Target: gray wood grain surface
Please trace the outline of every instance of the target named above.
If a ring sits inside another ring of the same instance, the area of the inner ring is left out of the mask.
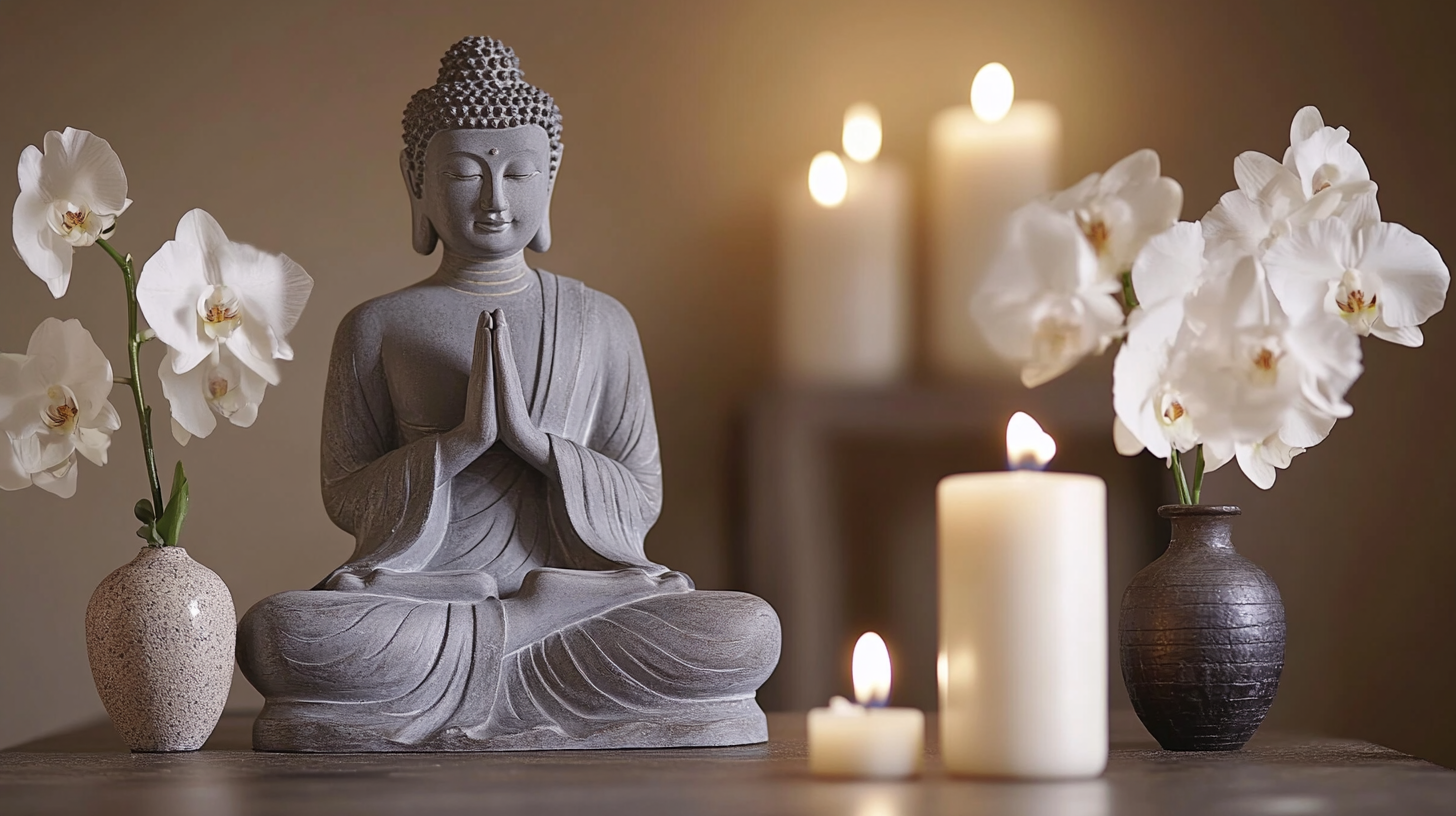
[[[771,742],[760,746],[707,749],[459,754],[304,755],[255,753],[249,750],[250,713],[228,713],[203,751],[186,754],[129,754],[107,722],[0,751],[0,814],[117,814],[232,816],[239,814],[486,814],[834,814],[838,816],[907,816],[911,814],[995,814],[999,816],[1139,816],[1143,814],[1266,814],[1273,816],[1308,814],[1456,814],[1456,772],[1366,742],[1260,732],[1244,751],[1216,754],[1173,754],[1160,751],[1129,712],[1114,712],[1111,763],[1103,778],[1084,782],[1034,783],[956,779],[945,776],[932,748],[924,778],[900,783],[822,781],[808,776],[804,717],[800,714],[770,714]]]

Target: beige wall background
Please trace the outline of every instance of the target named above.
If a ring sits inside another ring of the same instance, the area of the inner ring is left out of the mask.
[[[977,66],[994,58],[1012,67],[1022,97],[1052,100],[1065,117],[1065,183],[1147,145],[1186,188],[1185,218],[1199,218],[1232,183],[1231,160],[1242,149],[1282,152],[1293,111],[1317,103],[1329,122],[1350,127],[1379,184],[1384,212],[1456,254],[1456,60],[1449,3],[908,1],[839,3],[473,2],[176,2],[0,4],[0,154],[14,158],[51,128],[84,127],[109,139],[127,167],[134,202],[113,243],[143,258],[171,236],[177,219],[192,206],[212,211],[233,238],[292,255],[316,278],[313,300],[293,339],[297,354],[251,431],[227,427],[182,451],[158,424],[164,470],[183,452],[195,493],[186,546],[230,584],[240,612],[269,593],[310,585],[345,558],[352,543],[325,520],[316,484],[322,381],[333,328],[352,305],[428,275],[433,262],[412,254],[397,162],[401,110],[412,92],[432,81],[440,53],[461,35],[487,32],[515,46],[530,79],[556,96],[565,113],[566,160],[554,200],[556,246],[540,264],[616,295],[636,315],[653,375],[666,473],[667,507],[648,544],[652,555],[717,588],[732,581],[731,426],[744,401],[772,380],[773,191],[816,151],[836,147],[842,108],[868,98],[885,114],[885,154],[905,163],[924,190],[926,125],[935,111],[963,100]],[[1281,584],[1289,616],[1287,672],[1272,718],[1289,725],[1372,739],[1455,765],[1456,563],[1445,465],[1455,458],[1456,313],[1436,317],[1420,351],[1367,344],[1367,373],[1350,395],[1358,413],[1262,494],[1231,471],[1210,477],[1205,496],[1245,506],[1237,542]],[[81,621],[91,589],[139,546],[129,508],[145,491],[135,426],[121,390],[113,397],[126,420],[105,470],[82,464],[79,496],[66,502],[35,490],[0,495],[0,746],[101,715],[85,658]],[[0,254],[0,349],[19,352],[42,317],[81,318],[115,362],[125,359],[120,277],[98,249],[79,254],[69,296],[56,302],[10,253]],[[256,705],[257,695],[239,678],[233,703]],[[144,367],[154,373],[161,353],[148,347]]]

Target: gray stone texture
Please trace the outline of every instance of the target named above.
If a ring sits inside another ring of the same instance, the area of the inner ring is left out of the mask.
[[[191,559],[183,547],[149,547],[106,577],[93,593],[88,606],[85,625],[88,656],[98,693],[115,727],[132,750],[144,753],[199,750],[218,722],[232,682],[237,617],[229,589],[215,573]]]
[[[401,168],[411,203],[413,246],[424,255],[443,243],[441,266],[429,279],[357,306],[336,332],[325,398],[322,462],[323,496],[330,519],[357,539],[353,557],[311,590],[281,593],[256,604],[239,625],[239,662],[267,702],[254,728],[254,748],[281,751],[443,751],[704,746],[762,742],[768,733],[754,694],[777,663],[781,631],[773,608],[750,594],[696,590],[688,577],[647,559],[643,539],[662,509],[661,467],[647,371],[635,325],[621,303],[576,281],[527,266],[523,250],[550,248],[550,197],[562,155],[560,115],[550,97],[526,84],[511,49],[489,38],[466,38],[448,51],[437,84],[417,94],[407,110]]]

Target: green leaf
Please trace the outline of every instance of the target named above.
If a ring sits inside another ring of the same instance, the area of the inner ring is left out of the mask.
[[[164,512],[156,523],[157,531],[167,546],[179,546],[180,532],[188,510],[189,492],[188,483],[180,460],[175,470],[171,493]]]
[[[135,517],[144,524],[150,525],[155,519],[155,512],[149,499],[142,499],[137,502],[134,508]]]
[[[147,523],[142,526],[136,531],[136,535],[152,546],[165,546],[165,543],[157,531],[155,523]]]

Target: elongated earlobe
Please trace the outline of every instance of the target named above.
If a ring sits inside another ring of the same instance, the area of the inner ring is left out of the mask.
[[[551,201],[553,196],[555,179],[559,176],[561,157],[564,153],[564,149],[557,148],[562,152],[558,152],[556,173],[552,177],[548,189],[545,215],[537,232],[528,245],[529,249],[539,253],[543,253],[549,250],[552,242],[550,216]]]
[[[407,154],[401,150],[400,165],[410,202],[412,226],[412,246],[417,253],[428,256],[433,252],[438,241],[438,236],[424,209],[422,199],[422,190],[417,189],[414,178],[411,173]]]

